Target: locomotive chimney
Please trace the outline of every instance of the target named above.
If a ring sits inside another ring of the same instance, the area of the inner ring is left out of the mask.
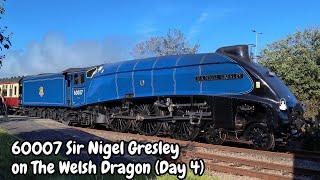
[[[216,50],[216,53],[219,53],[228,56],[228,57],[240,59],[240,60],[248,62],[253,62],[250,59],[248,45],[237,45],[233,46],[230,46],[222,47]]]

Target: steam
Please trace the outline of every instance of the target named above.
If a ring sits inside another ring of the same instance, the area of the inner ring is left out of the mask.
[[[125,60],[129,58],[129,47],[130,41],[125,38],[109,38],[102,41],[86,40],[77,41],[73,43],[69,44],[66,42],[65,38],[62,34],[54,33],[49,33],[43,38],[42,42],[33,42],[29,44],[25,51],[9,51],[6,55],[6,57],[3,62],[3,66],[0,70],[0,77],[9,77],[27,75],[33,75],[41,73],[51,73],[60,72],[69,68],[84,67],[102,64],[121,60]]]

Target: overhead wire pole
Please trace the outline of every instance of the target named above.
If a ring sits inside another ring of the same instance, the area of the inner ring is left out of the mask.
[[[257,32],[256,30],[252,30],[252,33],[253,31],[256,35],[255,51],[254,58],[255,56],[254,61],[255,59],[255,63],[257,63],[257,56],[258,42],[258,35],[260,34],[264,34],[261,32]]]

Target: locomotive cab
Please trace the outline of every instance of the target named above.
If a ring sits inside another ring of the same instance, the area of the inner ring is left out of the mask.
[[[65,78],[67,82],[67,103],[69,107],[75,108],[86,105],[86,91],[88,86],[89,88],[89,85],[94,74],[96,73],[97,69],[96,67],[90,67],[86,68],[71,68],[64,71]]]

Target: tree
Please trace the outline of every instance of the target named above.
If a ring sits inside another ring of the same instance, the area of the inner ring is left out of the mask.
[[[262,60],[259,62],[266,67],[276,72],[284,82],[293,92],[300,101],[306,102],[307,111],[306,116],[308,118],[315,116],[319,112],[320,102],[319,103],[320,97],[320,33],[318,27],[311,28],[307,28],[302,31],[297,31],[295,34],[289,35],[285,38],[267,45],[267,48],[262,49]]]
[[[168,29],[167,34],[164,38],[164,36],[156,37],[153,36],[148,39],[137,44],[134,47],[130,53],[135,58],[142,58],[154,56],[176,55],[183,54],[193,54],[197,52],[200,45],[197,43],[191,48],[188,41],[180,30],[174,29],[173,34],[172,35],[170,29]]]
[[[5,27],[0,27],[0,50],[3,51],[5,49],[9,49],[11,45],[10,39],[12,35],[12,33],[7,33],[7,26],[3,26]],[[6,0],[2,0],[2,2],[0,4],[0,20],[5,13],[5,10],[4,5]],[[2,65],[2,61],[5,57],[5,55],[1,55],[0,58],[0,68]]]

